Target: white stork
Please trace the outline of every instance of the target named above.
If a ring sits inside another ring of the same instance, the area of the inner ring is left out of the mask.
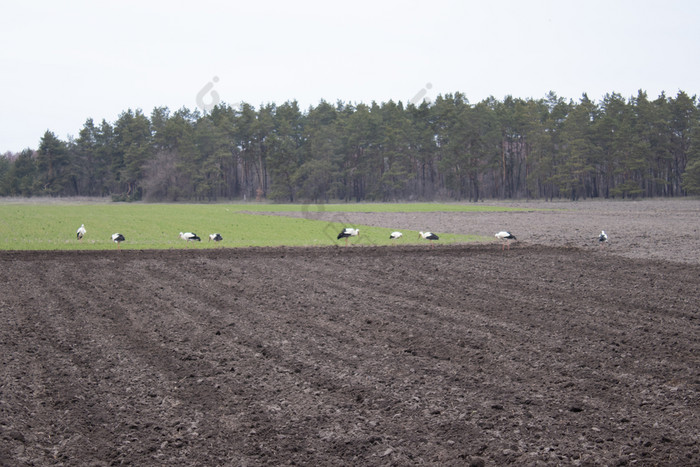
[[[186,242],[193,241],[201,241],[201,238],[196,235],[195,233],[189,232],[180,232],[179,237],[183,240],[188,241]]]
[[[83,236],[86,234],[86,230],[84,224],[80,224],[82,225],[77,229],[77,240],[82,240]]]
[[[608,239],[608,237],[604,230],[603,229],[598,237],[599,245],[600,243],[601,247],[605,245],[607,243]]]
[[[122,234],[118,233],[114,233],[111,237],[112,241],[116,243],[118,248],[119,251],[120,249],[120,243],[124,241],[125,241],[125,237]]]
[[[402,232],[396,231],[395,231],[390,234],[390,239],[393,240],[401,238],[403,236]]]
[[[497,233],[496,232],[495,237],[505,242],[502,246],[502,252],[505,248],[507,243],[508,251],[510,248],[510,241],[513,240],[517,240],[515,236],[509,232],[507,231],[501,231]]]
[[[214,233],[209,235],[209,241],[213,241],[218,242],[223,240],[223,237],[218,233]]]
[[[350,237],[359,236],[359,229],[351,228],[345,228],[338,234],[337,239],[345,238],[346,242],[346,246],[348,246],[348,241]]]
[[[439,240],[439,237],[435,234],[431,232],[419,232],[419,238],[422,238],[431,241],[431,246],[432,248],[434,245],[432,241]]]

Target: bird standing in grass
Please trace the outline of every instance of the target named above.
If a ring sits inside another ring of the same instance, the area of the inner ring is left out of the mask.
[[[439,240],[439,237],[435,234],[431,232],[419,232],[419,238],[422,238],[431,241],[431,246],[432,247],[434,247],[434,243],[432,243],[434,241]]]
[[[605,245],[608,241],[608,237],[604,230],[603,229],[598,237],[599,245],[600,243],[601,247]]]
[[[191,241],[201,241],[201,238],[196,235],[195,233],[189,232],[180,232],[179,237],[184,240],[188,242]]]
[[[223,237],[218,233],[214,233],[209,235],[209,241],[213,241],[218,242],[223,240]]]
[[[83,236],[86,234],[86,230],[84,224],[80,224],[82,225],[77,229],[76,235],[77,233],[77,240],[82,240]]]
[[[396,231],[395,231],[390,234],[390,239],[393,240],[401,238],[403,236],[402,232]]]
[[[120,243],[124,241],[125,241],[125,237],[122,234],[118,233],[114,233],[111,237],[112,241],[116,243],[118,248],[119,251],[120,249]]]
[[[507,246],[509,251],[510,247],[510,241],[512,240],[516,240],[516,237],[514,235],[507,231],[501,231],[497,233],[496,232],[495,237],[505,242],[503,243],[502,247],[502,251],[506,248],[506,244]]]
[[[338,234],[337,239],[345,238],[346,242],[346,246],[348,246],[348,241],[350,237],[359,236],[359,229],[351,228],[345,228]]]

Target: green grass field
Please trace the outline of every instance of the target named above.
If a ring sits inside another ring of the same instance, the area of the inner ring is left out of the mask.
[[[477,205],[473,204],[469,205],[453,203],[356,203],[352,204],[252,204],[230,205],[231,209],[255,212],[365,212],[369,213],[388,212],[492,212],[523,211],[521,209],[499,206]]]
[[[351,239],[351,243],[362,245],[390,245],[389,234],[393,229],[289,217],[250,214],[254,212],[453,212],[517,210],[501,207],[422,203],[396,204],[337,204],[331,205],[225,204],[203,205],[181,204],[38,204],[10,203],[0,205],[0,250],[88,250],[115,249],[116,245],[111,240],[111,233],[120,232],[127,238],[121,249],[156,249],[267,246],[315,246],[344,245],[345,241],[335,239],[342,227],[352,226],[361,229],[360,237]],[[486,240],[479,236],[438,233],[441,244],[461,243]],[[403,230],[404,237],[397,242],[403,244],[426,243],[418,238],[418,232]],[[182,231],[193,231],[202,238],[202,242],[186,243],[177,236]],[[76,241],[76,229],[84,223],[88,232],[82,241]],[[219,245],[208,241],[208,234],[220,232],[224,239]]]

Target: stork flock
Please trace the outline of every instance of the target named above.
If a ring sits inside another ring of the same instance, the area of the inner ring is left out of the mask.
[[[179,232],[179,238],[187,242],[196,241],[200,241],[201,243],[201,238],[197,234],[190,232]],[[219,242],[223,240],[223,236],[219,233],[213,233],[208,235],[208,240],[210,241]]]
[[[193,241],[201,241],[201,238],[197,234],[190,232],[179,232],[179,238],[188,242]],[[120,246],[122,242],[127,241],[124,235],[120,233],[115,233],[110,236],[112,241],[117,244],[117,249],[120,250]],[[87,231],[84,224],[80,224],[82,225],[76,230],[76,236],[78,241],[82,241],[83,237],[86,235]],[[219,242],[223,240],[223,236],[219,233],[213,233],[208,236],[209,241]]]
[[[496,233],[495,237],[502,241],[502,251],[506,249],[510,250],[511,242],[517,240],[516,236],[509,231],[502,230]],[[348,240],[352,237],[359,236],[359,229],[353,228],[345,228],[338,234],[337,239],[345,238],[346,242],[346,246],[348,246]],[[423,232],[421,231],[418,238],[429,240],[431,244],[431,247],[434,246],[434,241],[439,240],[439,236],[431,232]],[[598,243],[602,246],[608,242],[608,236],[603,229],[598,237]],[[390,234],[390,240],[396,240],[404,237],[401,231],[395,231]]]
[[[511,232],[503,230],[496,233],[495,237],[502,241],[502,251],[506,249],[510,250],[511,241],[518,240]],[[352,237],[359,237],[361,231],[357,228],[352,228],[346,227],[338,234],[337,239],[339,240],[344,238],[346,246],[349,246],[349,239]],[[192,232],[179,232],[179,238],[187,242],[197,241],[201,242],[201,238],[196,234]],[[424,232],[420,231],[418,238],[428,240],[433,248],[435,241],[439,240],[439,236],[432,232]],[[117,244],[117,249],[120,250],[120,244],[126,240],[124,235],[120,233],[115,233],[111,235],[111,240]],[[84,224],[81,225],[76,232],[77,241],[81,241],[87,232]],[[603,229],[597,238],[600,245],[603,246],[608,242],[608,236]],[[208,236],[209,241],[219,242],[223,240],[223,236],[219,233],[213,233]],[[403,233],[399,231],[395,231],[390,234],[390,240],[397,240],[403,237]]]
[[[344,238],[346,242],[346,246],[350,245],[348,242],[351,237],[356,237],[360,235],[359,229],[353,228],[345,228],[338,234],[337,239],[339,240]],[[417,238],[422,238],[431,241],[439,240],[439,237],[435,234],[431,232],[419,232],[419,237]],[[390,234],[389,239],[392,240],[396,240],[403,237],[403,233],[399,231],[395,231]]]

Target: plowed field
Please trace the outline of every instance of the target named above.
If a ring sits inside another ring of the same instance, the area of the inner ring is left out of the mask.
[[[607,249],[541,245],[523,242],[502,253],[499,245],[225,249],[189,251],[0,252],[0,463],[4,465],[456,465],[700,465],[700,265],[693,262],[624,257]]]

